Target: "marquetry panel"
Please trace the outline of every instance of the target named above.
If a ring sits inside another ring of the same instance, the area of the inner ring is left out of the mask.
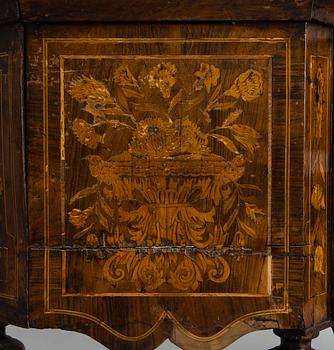
[[[307,236],[301,231],[303,203],[297,183],[291,178],[291,169],[298,178],[304,172],[299,152],[303,149],[303,129],[296,127],[303,118],[303,82],[291,78],[303,72],[304,47],[301,40],[291,40],[289,31],[277,30],[276,35],[254,27],[247,37],[242,35],[242,27],[213,26],[209,32],[207,26],[165,25],[152,34],[149,27],[100,26],[93,32],[66,29],[62,38],[51,28],[37,27],[30,30],[27,54],[31,63],[28,68],[29,116],[28,120],[29,148],[29,211],[32,217],[30,221],[30,268],[34,273],[30,281],[34,304],[31,310],[32,325],[61,322],[68,316],[93,322],[117,340],[149,342],[160,327],[175,327],[192,338],[222,337],[227,328],[248,318],[266,315],[278,320],[291,306],[296,313],[301,310],[307,262],[301,248],[296,257],[289,259],[290,246],[301,247]],[[197,316],[201,308],[209,315],[205,320],[199,320]],[[44,322],[37,313],[42,309],[48,316]],[[140,320],[132,322],[135,311],[143,315]],[[299,39],[304,37],[297,29],[290,29]]]
[[[270,216],[268,205],[268,164],[252,169],[256,174],[250,173],[247,168],[257,154],[260,158],[268,159],[268,139],[260,139],[262,134],[267,135],[271,122],[268,98],[271,93],[268,83],[271,79],[270,60],[262,57],[252,59],[241,57],[237,72],[229,57],[174,56],[170,55],[153,58],[112,57],[101,58],[61,57],[61,72],[71,72],[61,77],[65,107],[61,112],[63,129],[64,193],[62,197],[71,199],[64,204],[63,226],[67,235],[67,244],[83,244],[90,247],[101,247],[113,250],[91,258],[101,260],[94,267],[104,279],[101,291],[120,292],[155,291],[173,292],[196,291],[205,283],[209,283],[202,290],[219,291],[218,285],[228,280],[232,263],[222,255],[229,250],[265,250]],[[241,269],[256,269],[254,265],[263,266],[263,275],[268,273],[268,260],[249,257],[239,263]],[[99,65],[101,80],[93,78],[85,66],[87,59],[92,66]],[[82,259],[82,254],[71,253],[69,264],[70,272]],[[260,291],[265,294],[269,285],[262,282]],[[258,286],[255,291],[245,285],[245,292],[258,293]],[[101,82],[108,71],[109,85]],[[93,283],[88,281],[82,283],[82,288]],[[78,155],[83,160],[77,164]],[[190,275],[183,280],[183,273]],[[81,106],[83,112],[76,113]]]
[[[116,54],[110,56],[85,54],[85,50],[76,55],[62,54],[50,54],[52,50],[60,51],[58,42],[48,44],[48,64],[45,78],[48,107],[46,118],[53,112],[52,92],[58,85],[54,76],[58,66],[60,74],[60,116],[59,125],[62,192],[59,211],[50,212],[48,234],[50,238],[58,227],[64,245],[99,249],[97,253],[76,251],[64,253],[64,291],[70,294],[143,293],[182,293],[186,292],[215,293],[267,294],[270,287],[270,270],[267,247],[271,240],[271,172],[272,109],[270,99],[272,95],[272,54],[253,55],[245,53],[236,56],[230,55],[229,45],[238,45],[238,41],[230,43],[220,40],[211,42],[221,51],[221,55],[176,55],[172,52],[187,44],[186,39],[178,42],[161,39],[165,54],[155,55],[156,42],[134,39],[117,46],[111,42],[107,44]],[[255,284],[250,278],[240,284],[230,274],[240,275],[247,267],[252,271],[261,270],[259,283]],[[76,273],[78,265],[94,267],[95,274],[83,274],[79,289],[75,279],[65,277]],[[120,46],[125,53],[131,46],[143,51],[142,55],[120,55]],[[201,52],[205,40],[192,43],[193,52]],[[46,158],[48,172],[56,171],[55,165]],[[101,285],[94,283],[97,275],[102,277]],[[247,257],[240,259],[238,255],[247,253]]]
[[[307,79],[307,87],[306,91],[307,101],[305,109],[306,120],[305,127],[305,229],[308,238],[304,253],[307,257],[307,270],[306,283],[307,287],[305,296],[310,306],[314,307],[314,314],[309,313],[305,319],[308,325],[314,322],[321,322],[328,318],[329,309],[326,300],[330,292],[330,286],[328,282],[328,275],[330,270],[331,258],[328,254],[331,237],[330,223],[331,199],[331,183],[330,179],[331,173],[331,157],[330,153],[331,135],[330,127],[331,122],[332,74],[332,54],[330,46],[332,42],[332,37],[330,32],[316,25],[308,26],[306,34],[307,38],[306,63]]]

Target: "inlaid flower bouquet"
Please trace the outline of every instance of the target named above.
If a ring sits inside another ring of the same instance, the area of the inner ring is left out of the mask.
[[[96,179],[96,184],[81,190],[70,199],[70,206],[77,206],[69,212],[70,222],[77,228],[72,240],[84,242],[89,247],[103,247],[108,252],[105,257],[104,268],[104,277],[115,286],[123,280],[135,282],[138,290],[152,292],[167,284],[178,290],[188,291],[197,290],[204,279],[217,283],[225,282],[231,272],[223,253],[210,256],[207,252],[213,250],[222,252],[229,247],[242,250],[248,239],[256,239],[256,223],[264,215],[264,211],[258,207],[254,196],[246,195],[251,191],[261,191],[256,185],[241,183],[247,164],[251,162],[259,145],[260,135],[251,127],[240,122],[243,112],[237,102],[251,103],[263,95],[263,79],[260,72],[250,69],[236,76],[233,84],[226,89],[220,67],[207,63],[200,63],[197,71],[192,74],[191,88],[186,84],[176,64],[169,62],[162,62],[149,67],[142,67],[133,72],[127,64],[121,64],[115,68],[108,83],[83,75],[71,82],[68,92],[82,107],[88,117],[73,119],[69,127],[79,143],[91,150],[91,154],[84,159],[88,164],[91,176]],[[225,117],[220,125],[212,120],[218,112]],[[189,247],[193,248],[194,255],[190,257],[184,253]],[[89,206],[83,207],[79,205],[88,202]],[[121,140],[116,146],[114,140]]]

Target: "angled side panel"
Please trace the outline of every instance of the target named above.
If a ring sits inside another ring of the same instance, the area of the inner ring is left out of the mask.
[[[0,132],[0,312],[1,322],[24,325],[26,318],[26,241],[26,219],[24,161],[23,118],[22,100],[23,88],[23,30],[21,26],[0,27]]]
[[[306,33],[307,41],[307,53],[306,58],[307,76],[306,97],[307,95],[306,114],[307,118],[306,129],[305,156],[305,212],[306,216],[305,225],[305,235],[309,237],[307,253],[308,259],[308,303],[305,308],[307,325],[325,321],[328,317],[327,299],[328,295],[328,261],[327,257],[329,237],[328,223],[330,219],[329,210],[329,185],[331,181],[329,177],[330,137],[330,129],[332,77],[332,30],[324,27],[313,25],[308,25]]]

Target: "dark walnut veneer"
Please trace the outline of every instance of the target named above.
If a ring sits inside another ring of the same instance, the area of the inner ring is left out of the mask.
[[[311,342],[323,329],[333,326],[332,160],[333,40],[334,6],[322,0],[254,1],[196,1],[190,7],[187,1],[86,1],[1,0],[0,8],[0,349],[22,350],[25,346],[5,334],[5,325],[14,324],[22,327],[70,329],[87,334],[111,349],[155,349],[167,338],[183,349],[222,349],[244,334],[257,330],[272,329],[281,339],[281,350],[311,349]]]

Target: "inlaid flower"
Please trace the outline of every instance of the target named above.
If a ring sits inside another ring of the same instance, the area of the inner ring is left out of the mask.
[[[172,122],[159,118],[148,118],[141,121],[138,126],[133,135],[133,137],[129,147],[129,152],[137,156],[166,157],[176,153],[178,148],[177,139],[177,130]]]
[[[113,78],[115,83],[120,85],[123,86],[138,87],[138,83],[128,67],[129,66],[124,65],[121,65],[121,66],[117,68],[114,74],[114,76]]]
[[[104,104],[111,102],[112,98],[111,99],[110,93],[106,86],[101,82],[96,80],[93,78],[82,75],[81,78],[75,80],[71,83],[69,91],[72,96],[80,102],[90,102]]]
[[[232,134],[235,139],[248,151],[251,156],[259,146],[259,144],[260,136],[258,132],[252,128],[246,125],[239,124],[235,124],[230,127],[230,129]]]
[[[177,70],[174,64],[170,63],[161,63],[154,67],[152,71],[149,73],[148,80],[149,86],[158,88],[162,94],[164,98],[170,98],[171,89],[176,82],[176,78],[175,78]]]
[[[209,94],[212,87],[216,86],[220,77],[220,70],[219,68],[209,64],[205,63],[201,63],[200,70],[194,73],[196,79],[193,85],[195,90],[201,90],[204,86]]]
[[[76,118],[73,122],[71,128],[73,132],[77,138],[80,143],[89,147],[89,148],[96,149],[99,143],[102,142],[102,136],[96,133],[95,128],[90,124],[84,120],[79,118]]]
[[[134,134],[129,148],[129,152],[138,156],[165,157],[174,156],[180,154],[203,154],[209,152],[208,143],[208,139],[206,135],[202,133],[199,127],[187,118],[179,119],[173,122],[159,118],[147,118],[140,122]]]
[[[239,75],[234,82],[234,83],[230,89],[224,92],[224,96],[231,96],[237,98],[242,98],[243,101],[249,102],[254,100],[263,94],[263,79],[261,73],[252,69],[250,69],[245,72]]]

